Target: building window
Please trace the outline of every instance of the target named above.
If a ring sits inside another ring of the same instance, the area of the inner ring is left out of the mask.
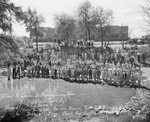
[[[119,36],[119,34],[116,34],[116,38],[120,37]]]
[[[122,38],[124,38],[126,35],[127,34],[122,34]]]

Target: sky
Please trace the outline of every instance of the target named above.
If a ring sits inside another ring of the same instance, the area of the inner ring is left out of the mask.
[[[105,9],[110,9],[112,10],[114,14],[114,18],[113,25],[120,25],[128,26],[129,28],[129,35],[132,37],[140,37],[144,35],[149,34],[144,28],[145,28],[146,23],[143,18],[141,5],[142,6],[144,6],[146,5],[145,0],[89,0],[90,3],[91,1],[92,6],[96,7],[97,6],[103,7]],[[15,3],[15,4],[23,7],[23,10],[25,10],[29,7],[37,10],[38,13],[43,15],[46,21],[40,26],[49,27],[55,27],[54,15],[59,14],[64,12],[70,14],[74,14],[80,4],[86,0],[12,0],[10,1]],[[13,34],[19,36],[29,36],[29,33],[26,33],[25,28],[23,25],[15,24],[13,26],[14,31]]]

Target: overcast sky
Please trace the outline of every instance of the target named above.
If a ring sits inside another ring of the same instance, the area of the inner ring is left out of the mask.
[[[141,6],[145,6],[145,0],[89,0],[93,6],[100,6],[106,9],[112,9],[114,13],[114,20],[113,24],[116,25],[122,25],[129,26],[129,32],[130,32],[132,37],[140,37],[143,35],[148,34],[143,28],[146,24],[143,19]],[[58,13],[67,12],[65,13],[73,14],[76,9],[81,3],[85,1],[86,0],[10,0],[13,2],[17,5],[22,6],[25,11],[28,7],[30,7],[37,10],[38,13],[43,15],[45,17],[46,21],[42,26],[49,27],[54,27],[54,15]],[[19,25],[15,25],[14,28],[14,32],[13,34],[20,36],[26,35],[27,36],[30,34],[27,34],[24,27]]]

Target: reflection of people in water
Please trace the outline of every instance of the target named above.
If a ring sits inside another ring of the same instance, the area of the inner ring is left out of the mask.
[[[50,84],[52,92],[53,91],[57,91],[57,90],[59,86],[59,84],[57,83],[53,83],[51,84]]]
[[[24,81],[23,80],[20,81],[21,83],[20,82],[22,89],[24,85]]]
[[[13,81],[13,87],[15,91],[16,88],[16,81]]]
[[[9,80],[7,80],[7,89],[8,87],[10,91],[11,89],[11,81]]]
[[[6,83],[2,82],[3,87],[5,90],[5,84]]]
[[[16,83],[18,87],[19,90],[20,88],[20,80],[16,80]]]
[[[9,62],[7,72],[8,80],[12,80],[10,79],[11,75],[11,71],[10,64]]]

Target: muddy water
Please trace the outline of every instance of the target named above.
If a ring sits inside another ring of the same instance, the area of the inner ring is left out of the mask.
[[[60,114],[59,116],[65,116],[69,115],[65,112],[69,110],[69,113],[73,112],[73,114],[78,111],[82,111],[85,107],[94,106],[106,105],[112,107],[118,107],[124,104],[129,101],[130,98],[135,95],[135,90],[130,88],[122,88],[104,85],[105,86],[90,84],[80,84],[67,82],[63,80],[41,79],[34,79],[30,81],[26,78],[19,80],[13,80],[9,81],[8,82],[6,78],[3,78],[0,83],[0,108],[8,108],[8,106],[13,105],[14,105],[18,102],[25,102],[29,103],[30,102],[35,103],[39,107],[41,112],[48,112]]]

